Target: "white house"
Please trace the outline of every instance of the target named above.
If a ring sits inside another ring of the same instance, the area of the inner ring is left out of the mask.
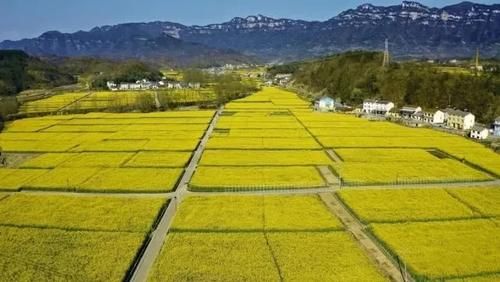
[[[385,115],[395,106],[393,102],[388,101],[368,99],[363,101],[363,111],[364,113],[375,114]]]
[[[322,112],[330,111],[334,111],[335,109],[335,100],[332,98],[325,96],[315,101],[315,110],[318,111],[324,111]]]
[[[400,109],[400,113],[401,117],[406,118],[412,118],[413,115],[422,111],[422,108],[418,106],[405,106]]]
[[[443,124],[445,121],[445,114],[443,111],[439,110],[438,110],[434,112],[428,111],[423,112],[423,121],[427,123],[438,124]]]
[[[497,117],[494,122],[493,125],[494,131],[494,135],[496,136],[500,136],[500,117]]]
[[[463,111],[450,109],[446,109],[445,112],[446,125],[451,128],[462,130],[468,130],[472,128],[474,126],[475,122],[475,117],[472,113]]]
[[[481,139],[479,140],[487,139],[489,134],[489,130],[484,126],[479,124],[477,124],[473,126],[470,132],[470,137],[476,139]]]

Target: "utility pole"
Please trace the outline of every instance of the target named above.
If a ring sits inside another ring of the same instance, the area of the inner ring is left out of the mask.
[[[475,66],[476,70],[479,70],[479,65],[480,67],[479,62],[479,48],[477,48],[476,51]]]
[[[389,43],[388,39],[385,39],[385,49],[384,53],[383,62],[382,66],[384,67],[388,67],[390,63],[390,58],[389,47]]]

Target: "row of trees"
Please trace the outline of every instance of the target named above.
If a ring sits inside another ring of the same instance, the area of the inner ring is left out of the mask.
[[[390,100],[401,106],[406,104],[419,105],[428,109],[451,107],[468,110],[474,113],[481,122],[490,122],[500,115],[500,76],[497,72],[482,73],[478,74],[463,72],[454,73],[445,71],[431,64],[411,62],[395,63],[386,68],[381,67],[382,53],[357,51],[334,56],[311,62],[302,63],[298,68],[295,64],[291,69],[294,73],[296,83],[307,87],[314,92],[322,91],[333,97],[341,98],[344,102],[355,105],[361,104],[364,98],[377,98]]]

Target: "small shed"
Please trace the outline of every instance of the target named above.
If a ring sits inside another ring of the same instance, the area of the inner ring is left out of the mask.
[[[326,96],[324,96],[319,99],[315,101],[315,110],[318,111],[324,112],[333,111],[335,110],[335,101],[333,98]]]

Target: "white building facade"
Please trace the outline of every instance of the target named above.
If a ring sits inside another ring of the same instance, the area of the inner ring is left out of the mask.
[[[363,105],[363,111],[364,113],[373,114],[386,115],[390,110],[394,108],[395,104],[389,101],[366,99],[368,100],[364,100]]]
[[[462,130],[470,130],[475,124],[475,116],[471,113],[463,111],[458,110],[454,110],[448,109],[449,110],[445,110],[445,113],[446,125],[451,128]]]
[[[478,125],[474,125],[476,126],[473,126],[470,133],[470,137],[476,139],[482,140],[487,139],[489,135],[489,131],[486,127]]]

